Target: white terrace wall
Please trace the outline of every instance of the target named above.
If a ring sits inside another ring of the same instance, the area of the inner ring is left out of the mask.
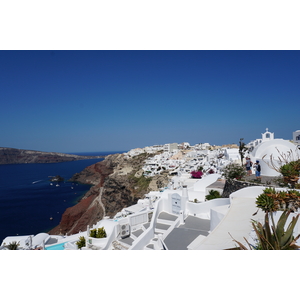
[[[223,205],[230,204],[230,199],[228,198],[217,198],[219,199],[215,199],[200,203],[196,203],[190,202],[187,203],[187,210],[189,215],[197,216],[197,217],[205,219],[210,219],[210,209],[217,206],[221,206]]]

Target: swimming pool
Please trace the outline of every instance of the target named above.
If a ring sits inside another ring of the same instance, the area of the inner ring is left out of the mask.
[[[45,250],[64,250],[64,245],[66,242],[63,243],[54,245],[45,247]]]

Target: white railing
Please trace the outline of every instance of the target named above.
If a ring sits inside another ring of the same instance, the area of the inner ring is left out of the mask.
[[[135,226],[139,224],[147,223],[148,221],[148,217],[149,211],[145,212],[144,212],[137,214],[135,214],[131,216],[128,216],[129,222],[131,226]]]
[[[141,250],[148,244],[150,240],[154,237],[155,227],[156,220],[159,214],[163,207],[163,201],[161,200],[157,200],[159,201],[156,201],[154,209],[152,218],[150,224],[149,228],[142,233],[132,244],[132,246],[128,249],[131,250]]]

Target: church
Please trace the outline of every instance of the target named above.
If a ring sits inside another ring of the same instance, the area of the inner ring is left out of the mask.
[[[249,156],[252,162],[254,163],[258,160],[261,166],[261,175],[266,176],[279,176],[280,174],[269,166],[271,162],[271,159],[276,166],[280,166],[280,162],[281,155],[289,156],[290,160],[295,160],[300,159],[300,151],[295,143],[282,139],[274,139],[274,133],[269,132],[268,127],[265,133],[262,133],[262,138],[250,142],[247,146],[249,150]]]

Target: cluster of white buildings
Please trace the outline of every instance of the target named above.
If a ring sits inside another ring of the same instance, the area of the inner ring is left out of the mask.
[[[160,153],[147,159],[143,168],[144,172],[144,176],[154,176],[166,171],[173,175],[189,174],[193,171],[197,171],[199,168],[203,169],[204,173],[212,170],[215,173],[222,173],[222,169],[229,163],[241,163],[240,153],[238,147],[213,147],[207,143],[199,144],[192,146],[188,143],[177,144],[176,143],[156,146],[134,149],[125,154],[130,157],[143,153]],[[279,176],[279,173],[270,167],[271,162],[279,164],[281,154],[290,153],[295,159],[300,158],[300,154],[299,150],[300,144],[300,130],[293,132],[293,141],[275,138],[274,133],[270,132],[267,127],[265,132],[261,134],[261,138],[252,141],[247,144],[248,151],[245,153],[245,157],[249,156],[253,164],[258,160],[261,166],[261,175],[266,176]],[[253,168],[253,173],[255,173]]]
[[[173,175],[189,174],[193,171],[197,171],[200,167],[205,172],[212,170],[211,172],[220,173],[223,167],[230,162],[238,162],[239,158],[238,149],[222,148],[211,150],[212,146],[208,143],[199,144],[192,146],[186,142],[181,144],[174,143],[156,146],[133,149],[124,154],[129,158],[144,153],[159,153],[154,156],[147,159],[143,168],[144,172],[143,175],[149,177],[154,176],[166,171]]]
[[[165,170],[174,175],[167,186],[159,191],[153,191],[146,195],[134,205],[124,208],[112,218],[106,217],[84,232],[69,236],[50,235],[45,233],[34,235],[6,237],[1,245],[0,249],[7,250],[5,246],[12,242],[18,241],[20,250],[38,249],[49,250],[78,250],[77,243],[80,237],[85,237],[86,245],[80,250],[183,250],[230,249],[236,246],[233,238],[243,243],[245,237],[255,243],[251,220],[263,220],[264,213],[256,207],[256,199],[264,190],[264,186],[247,187],[233,193],[227,198],[220,198],[206,201],[205,197],[212,189],[221,191],[225,181],[222,177],[222,169],[231,162],[240,163],[239,148],[232,149],[224,148],[209,150],[209,144],[200,144],[192,147],[187,143],[180,144],[168,144],[161,146],[155,146],[132,150],[124,155],[131,157],[143,153],[155,153],[160,150],[160,153],[146,160],[143,170],[145,176],[153,176]],[[260,139],[251,142],[246,146],[250,149],[247,155],[254,161],[259,160],[262,165],[262,175],[277,176],[267,164],[272,154],[275,162],[279,153],[293,152],[295,158],[300,157],[297,141],[297,137],[300,137],[300,131],[296,131],[295,142],[274,138],[274,134],[267,130]],[[99,239],[90,237],[90,229],[105,228],[108,237]],[[204,174],[201,179],[192,179],[190,173],[203,167]],[[295,228],[295,236],[300,233],[300,223]]]

